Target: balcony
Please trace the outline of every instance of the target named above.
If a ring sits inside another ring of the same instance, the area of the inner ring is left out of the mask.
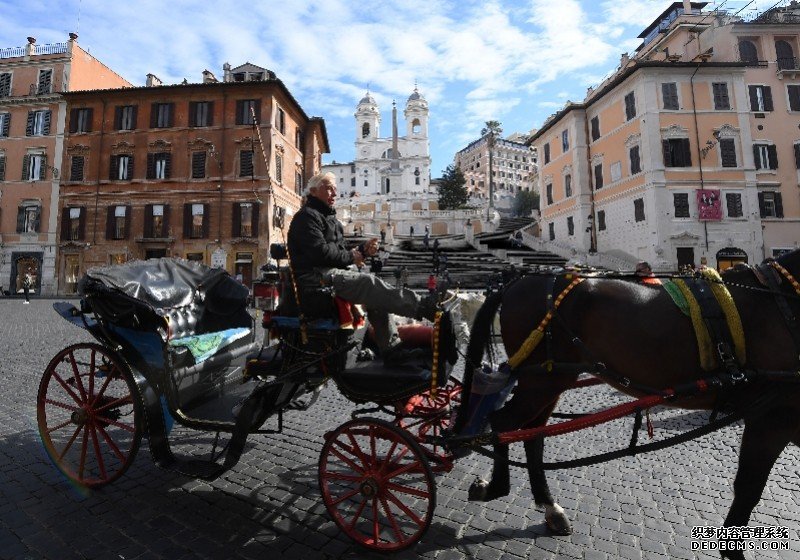
[[[784,78],[782,77],[795,78],[800,74],[800,59],[796,57],[777,58],[777,74],[780,80]]]

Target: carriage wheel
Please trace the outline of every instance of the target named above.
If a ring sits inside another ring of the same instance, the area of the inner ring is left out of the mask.
[[[461,400],[462,385],[456,378],[451,378],[445,386],[438,389],[434,398],[429,390],[411,398],[397,410],[397,424],[402,428],[416,433],[419,441],[424,441],[427,435],[437,437],[451,429]],[[437,445],[431,445],[431,450],[435,457],[443,459],[451,458],[452,454],[448,450]],[[434,472],[438,472],[438,467],[434,467]]]
[[[323,500],[329,513],[337,525],[354,541],[365,548],[386,552],[402,550],[415,544],[426,532],[431,522],[435,505],[435,488],[432,471],[419,446],[407,432],[385,421],[374,419],[359,419],[345,423],[326,436],[319,463],[319,480]]]
[[[114,481],[122,475],[134,460],[141,440],[141,408],[136,387],[130,373],[108,349],[94,343],[83,343],[66,347],[53,358],[47,367],[40,383],[37,400],[37,417],[40,434],[46,450],[54,464],[71,480],[88,487],[99,487]]]

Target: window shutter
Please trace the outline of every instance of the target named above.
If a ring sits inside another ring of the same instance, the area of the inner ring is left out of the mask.
[[[128,168],[126,178],[126,180],[132,180],[134,176],[134,156],[130,155],[128,159]]]
[[[728,138],[726,139],[721,139],[719,143],[721,155],[721,162],[723,167],[736,167],[737,165],[735,149],[735,143],[733,139]]]
[[[203,238],[209,238],[210,221],[210,217],[209,213],[210,209],[210,205],[206,203],[207,204],[203,204],[203,225],[202,230],[203,234]]]
[[[777,218],[783,218],[784,216],[783,212],[782,199],[782,194],[778,192],[774,192],[774,199],[776,215]]]
[[[94,109],[93,108],[89,108],[85,111],[87,111],[87,116],[85,132],[90,132],[92,131],[93,119],[93,113]]]
[[[9,136],[10,125],[11,117],[11,113],[6,113],[3,122],[2,127],[2,131],[0,131],[0,136],[7,137]]]
[[[18,206],[17,224],[16,233],[22,233],[24,230],[25,210],[25,206]]]
[[[760,154],[759,145],[755,144],[754,143],[752,147],[753,149],[753,156],[756,170],[761,169],[762,169],[763,165],[763,162],[761,161]]]
[[[214,101],[207,102],[207,118],[206,125],[209,126],[213,126],[213,115],[214,103]]]
[[[40,232],[41,207],[37,207],[35,210],[34,215],[34,221],[33,230],[36,232]]]
[[[132,105],[132,112],[131,125],[130,129],[134,131],[137,127],[137,122],[138,106],[134,105],[133,107]]]
[[[114,240],[114,232],[115,210],[115,206],[112,205],[107,208],[106,233],[106,240]]]
[[[1,155],[0,156],[0,181],[4,181],[5,179],[5,166],[6,168],[5,162],[6,164],[5,156]],[[797,151],[797,145],[796,147],[796,153]]]
[[[240,125],[244,123],[243,119],[244,109],[244,100],[236,100],[236,125]]]
[[[599,164],[594,167],[595,183],[595,189],[597,190],[603,187],[603,177],[602,164]]]
[[[44,112],[44,114],[43,135],[49,135],[50,133],[51,113],[53,113],[49,110]]]
[[[147,179],[155,179],[155,153],[147,153],[147,166],[146,175]]]
[[[774,110],[772,97],[771,92],[771,87],[767,86],[763,86],[763,90],[764,104],[765,111],[772,111]]]
[[[36,113],[33,111],[29,111],[28,114],[26,128],[26,136],[32,136],[33,134],[34,114]]]
[[[800,170],[800,143],[796,143],[795,145],[794,143],[794,153],[796,168]],[[2,160],[0,160],[1,164]]]
[[[120,106],[116,106],[115,108],[114,125],[114,130],[121,130],[122,110],[123,108]]]
[[[69,234],[70,230],[69,223],[69,207],[64,207],[62,211],[61,230],[61,241],[65,241],[69,240]]]
[[[662,147],[664,163],[665,167],[672,167],[673,164],[672,152],[669,140],[662,140]]]
[[[748,89],[750,100],[750,109],[754,112],[759,110],[758,103],[757,90],[757,86],[749,85]]]
[[[800,111],[800,85],[787,85],[789,101],[789,107],[791,111]]]
[[[185,203],[184,206],[183,226],[183,230],[184,238],[187,239],[191,238],[191,223],[192,219],[191,210],[191,203]]]
[[[125,205],[126,210],[123,237],[123,239],[128,239],[130,235],[130,228],[132,209],[131,205]]]
[[[692,162],[690,146],[690,142],[688,138],[684,138],[686,139],[681,139],[681,148],[683,156],[683,165],[687,167],[691,166]]]
[[[175,105],[174,103],[171,103],[167,104],[168,109],[167,110],[167,127],[172,128],[174,125],[174,118],[175,110],[174,112]]]
[[[70,176],[69,181],[82,181],[84,176],[84,156],[72,156],[71,161]]]
[[[29,180],[30,155],[27,154],[23,156],[22,180],[25,181]]]
[[[42,155],[40,159],[40,174],[37,180],[45,180],[47,177],[47,172],[48,168],[47,163],[47,155]]]
[[[257,238],[259,234],[259,213],[260,205],[257,201],[253,203],[252,212],[252,223],[251,227],[252,233],[252,237]]]
[[[69,133],[73,133],[77,132],[78,116],[78,109],[71,109],[70,114],[70,120]]]
[[[163,206],[162,226],[163,230],[160,235],[163,237],[168,237],[169,235],[170,220],[169,205],[165,204]]]
[[[117,180],[118,178],[117,172],[118,168],[118,155],[111,155],[110,157],[109,176],[109,180]]]
[[[165,179],[169,179],[171,176],[171,162],[172,156],[171,158],[172,153],[166,153],[164,154],[165,164]]]
[[[189,102],[189,127],[193,127],[197,126],[197,121],[196,116],[198,104],[197,102]]]
[[[759,207],[760,217],[762,219],[766,217],[766,208],[765,206],[764,193],[759,191],[758,196]]]
[[[261,121],[261,99],[256,99],[254,105],[254,111],[255,113],[256,123],[260,123]]]
[[[232,237],[241,237],[241,206],[239,202],[234,202],[232,206]]]
[[[146,238],[150,238],[154,237],[153,232],[153,204],[146,204],[145,207],[143,235]]]
[[[777,169],[778,167],[777,149],[775,145],[767,145],[767,149],[769,161],[769,168],[773,170]]]
[[[151,103],[150,120],[150,128],[157,128],[158,107],[158,103]]]
[[[79,235],[78,239],[82,241],[85,237],[85,232],[86,210],[84,207],[80,207],[79,226]]]
[[[192,178],[198,179],[201,178],[205,178],[206,174],[206,151],[196,151],[192,153],[192,159],[191,163],[192,167]]]
[[[599,117],[596,116],[591,119],[591,134],[592,140],[596,140],[600,138],[599,123]]]

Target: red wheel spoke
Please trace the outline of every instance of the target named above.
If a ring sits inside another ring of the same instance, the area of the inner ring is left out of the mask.
[[[341,473],[334,473],[326,472],[322,475],[324,479],[335,480],[341,480],[345,481],[356,482],[360,481],[364,477],[353,475],[349,475]]]
[[[74,352],[70,352],[69,357],[70,362],[72,366],[73,374],[74,379],[76,380],[76,384],[81,395],[84,401],[87,400],[87,394],[80,376],[77,363],[74,356]]]
[[[124,404],[132,404],[131,395],[126,395],[126,396],[119,398],[104,404],[101,406],[94,409],[94,413],[99,413],[118,406]]]
[[[88,425],[83,425],[83,434],[81,447],[79,469],[79,478],[82,479],[84,478],[84,471],[86,459],[88,442]]]
[[[419,526],[424,526],[424,520],[420,518],[417,514],[412,511],[404,504],[393,494],[387,490],[386,494],[388,498]]]
[[[81,426],[77,426],[75,430],[59,456],[59,461],[63,460],[64,455],[65,455],[71,446],[74,442],[81,430]]]
[[[46,431],[47,434],[50,434],[54,432],[71,424],[73,420],[69,419],[65,421],[52,427],[48,427]]]
[[[381,496],[380,500],[384,510],[385,514],[391,525],[396,537],[398,542],[402,542],[404,538],[404,535],[397,524],[395,517],[390,510],[388,503],[386,500],[385,496]]]
[[[90,369],[89,378],[89,396],[93,398],[94,392],[94,380],[96,369],[96,350],[93,349],[91,353]]]
[[[390,448],[385,455],[384,464],[381,469],[381,472],[383,472],[391,462],[392,456],[397,446],[398,441],[393,441]]]
[[[411,495],[421,498],[427,499],[430,497],[430,493],[426,491],[406,486],[401,485],[396,483],[389,482],[387,484],[387,488],[395,491],[400,492]]]
[[[351,432],[347,432],[347,436],[350,441],[352,450],[351,453],[362,461],[363,466],[365,470],[369,468],[371,464],[368,457],[364,453],[356,440]],[[370,433],[371,436],[371,430]]]
[[[379,531],[380,533],[380,528],[378,520],[378,515],[379,511],[377,506],[378,502],[377,497],[373,497],[372,502],[373,521],[372,525],[373,533],[374,544],[378,544],[380,542],[380,538]]]
[[[119,422],[119,421],[101,416],[95,416],[96,421],[100,421],[109,425],[112,425],[119,428],[127,431],[133,433],[135,432],[135,426]]]
[[[103,437],[103,438],[112,450],[119,460],[123,463],[125,462],[125,456],[118,447],[113,440],[106,431],[106,430],[99,426],[98,425],[97,429]]]
[[[78,407],[50,399],[44,399],[44,402],[53,406],[74,412],[80,409],[80,407]]]
[[[360,473],[364,473],[365,471],[363,467],[358,465],[353,461],[338,450],[332,447],[331,446],[330,452],[337,457],[343,461],[354,470]],[[338,441],[335,443],[339,443]]]
[[[105,463],[103,459],[98,440],[96,431],[93,426],[90,432],[92,439],[93,446],[97,460],[100,473],[103,479],[108,478],[105,467]]]
[[[361,503],[353,518],[348,526],[348,530],[352,531],[361,515],[367,503],[365,498]]]
[[[360,489],[356,489],[352,490],[343,495],[336,499],[331,501],[331,505],[337,505],[342,502],[360,493]]]
[[[407,446],[404,446],[398,457],[391,463],[386,466],[393,465],[391,466],[398,465],[403,458],[408,454],[410,450]],[[392,478],[409,470],[409,465],[404,466],[390,473],[383,475],[388,479]]]
[[[54,370],[52,375],[70,396],[75,402],[79,404],[83,404],[83,400],[69,387],[61,376]]]
[[[107,374],[104,380],[103,384],[98,392],[94,397],[93,402],[95,402],[102,397],[109,384],[111,383],[112,379],[111,375]]]

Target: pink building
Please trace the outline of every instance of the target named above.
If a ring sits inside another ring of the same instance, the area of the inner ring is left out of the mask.
[[[77,90],[131,86],[132,85],[78,46],[76,34],[72,34],[66,43],[38,45],[32,36],[24,47],[0,49],[0,287],[13,293],[21,292],[23,279],[27,273],[33,283],[32,293],[55,294],[55,274],[59,185],[66,117],[66,103],[60,93]]]

